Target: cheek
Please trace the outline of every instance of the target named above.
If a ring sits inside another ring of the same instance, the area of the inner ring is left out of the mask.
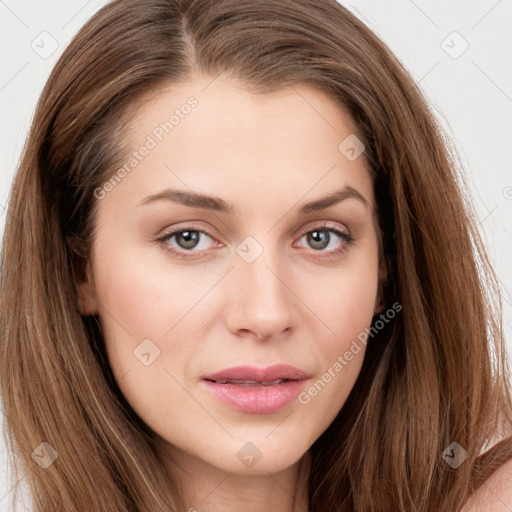
[[[378,283],[377,252],[373,246],[365,253],[359,252],[357,260],[351,260],[351,264],[343,265],[334,273],[325,274],[317,280],[316,288],[303,289],[306,302],[319,318],[317,334],[312,336],[315,341],[315,355],[321,361],[316,379],[303,395],[301,403],[315,409],[315,414],[321,419],[320,424],[328,424],[342,407],[354,385],[362,366],[366,349],[366,343],[374,312]]]
[[[347,279],[346,287],[340,291],[338,303],[339,304],[337,325],[338,331],[345,341],[347,337],[354,339],[363,330],[370,325],[374,313],[375,299],[377,288],[376,279],[370,274],[359,276],[354,275]]]
[[[377,259],[370,251],[367,258],[358,258],[354,264],[347,264],[334,271],[320,275],[315,287],[311,286],[312,282],[304,290],[304,295],[307,299],[307,303],[315,312],[324,325],[321,338],[324,342],[327,349],[337,350],[341,349],[370,325],[374,312],[378,284]]]
[[[155,258],[147,258],[151,251],[130,247],[126,252],[113,250],[108,252],[97,269],[97,287],[99,300],[105,309],[104,316],[108,324],[117,321],[117,327],[135,335],[146,335],[150,333],[161,336],[198,301],[204,291],[204,281],[195,277],[193,269],[182,266],[155,264]]]
[[[156,263],[151,251],[138,249],[134,247],[123,248],[122,244],[113,244],[108,246],[104,245],[96,260],[95,278],[102,330],[111,367],[121,386],[128,386],[128,381],[137,383],[135,389],[122,389],[129,396],[157,393],[158,385],[151,389],[152,378],[171,378],[163,371],[185,365],[189,354],[194,350],[194,343],[183,343],[198,326],[194,321],[198,299],[206,293],[210,281],[194,277],[193,271],[182,266],[162,265],[163,257]],[[130,373],[129,379],[123,378]]]
[[[374,296],[366,290],[362,292],[358,287],[352,290],[347,286],[344,293],[338,293],[333,296],[329,306],[329,311],[324,315],[326,319],[325,324],[327,324],[332,332],[328,332],[319,338],[319,348],[324,358],[324,364],[327,368],[336,360],[338,356],[342,355],[353,346],[354,341],[358,342],[361,347],[358,351],[360,355],[364,355],[365,345],[358,341],[370,326],[374,310]]]

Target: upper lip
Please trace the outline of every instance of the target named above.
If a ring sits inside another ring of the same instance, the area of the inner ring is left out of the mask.
[[[218,372],[202,376],[202,380],[223,380],[227,379],[234,380],[248,380],[260,382],[272,381],[278,379],[300,380],[310,378],[307,373],[292,366],[281,364],[277,364],[264,368],[260,368],[253,366],[239,366],[225,369]]]

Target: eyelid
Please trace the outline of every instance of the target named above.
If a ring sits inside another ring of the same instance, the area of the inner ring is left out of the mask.
[[[321,220],[316,220],[308,222],[305,228],[301,230],[300,235],[301,237],[310,232],[315,230],[326,229],[331,229],[335,231],[345,232],[348,233],[348,228],[340,223],[333,221],[323,220],[319,219]]]
[[[341,248],[328,251],[316,251],[313,249],[304,249],[308,252],[316,253],[320,258],[326,258],[333,257],[348,250],[355,239],[346,227],[341,227],[335,221],[318,220],[309,222],[307,227],[302,229],[298,240],[315,230],[322,231],[332,231],[343,240]],[[187,258],[194,258],[194,254],[200,254],[207,250],[195,251],[179,250],[171,247],[166,243],[168,239],[180,233],[188,231],[196,231],[207,235],[214,240],[217,245],[222,247],[224,245],[217,241],[214,232],[208,227],[202,225],[198,225],[193,221],[188,221],[173,226],[161,232],[153,241],[163,244],[167,244],[164,250],[184,259]]]
[[[209,225],[195,224],[202,221],[185,221],[185,222],[174,225],[170,228],[162,230],[160,234],[157,235],[158,238],[171,235],[181,231],[192,230],[203,232],[213,238],[217,236],[212,229],[207,226]],[[315,220],[307,223],[308,227],[304,228],[300,231],[300,237],[301,237],[313,230],[323,228],[327,228],[343,232],[349,235],[349,231],[347,227],[333,221],[321,220]]]
[[[206,226],[196,224],[195,221],[190,221],[174,225],[170,228],[164,230],[159,234],[157,239],[165,238],[169,238],[171,236],[187,230],[194,231],[202,232],[215,239],[217,235],[215,234],[213,230]]]

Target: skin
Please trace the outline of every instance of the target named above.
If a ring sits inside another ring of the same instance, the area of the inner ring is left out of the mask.
[[[182,484],[190,508],[209,512],[291,510],[300,463],[303,471],[298,485],[296,510],[307,510],[306,478],[309,471],[309,448],[337,416],[353,386],[362,366],[365,345],[307,405],[296,400],[272,414],[251,414],[232,409],[203,389],[200,376],[244,363],[262,367],[277,363],[290,364],[312,375],[305,388],[316,382],[371,322],[374,312],[383,310],[377,284],[385,275],[379,264],[372,181],[363,154],[352,162],[337,149],[340,143],[356,130],[350,118],[325,94],[305,84],[266,95],[249,94],[231,79],[196,76],[187,83],[154,92],[132,115],[127,146],[130,152],[138,149],[157,126],[193,95],[199,104],[98,203],[98,226],[86,282],[81,286],[82,314],[99,314],[112,371],[129,404],[153,432],[170,476]],[[142,199],[170,187],[219,197],[233,204],[235,215],[164,201],[137,207]],[[369,205],[350,197],[324,210],[300,216],[295,210],[302,204],[324,196],[348,184],[358,191]],[[213,236],[201,234],[196,247],[189,248],[179,234],[159,243],[154,240],[174,227],[183,229],[192,222],[191,230],[212,229]],[[326,220],[335,229],[350,233],[356,240],[350,245],[330,230],[320,233],[331,240],[322,247],[303,234],[318,228]],[[250,264],[235,251],[248,235],[257,241],[264,252]],[[161,353],[149,366],[143,365],[133,352],[148,337]],[[262,457],[252,468],[244,465],[236,454],[249,442],[256,446]],[[165,251],[165,243],[182,253],[193,252],[193,258],[183,259]],[[347,250],[336,256],[333,251],[341,246]]]
[[[504,464],[494,473],[483,484],[469,499],[461,510],[461,512],[484,512],[488,511],[499,512],[510,512],[512,505],[512,459]]]

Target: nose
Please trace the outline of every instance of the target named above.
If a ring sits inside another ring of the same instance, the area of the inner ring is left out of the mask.
[[[229,299],[225,313],[227,326],[231,331],[239,336],[254,337],[260,340],[267,340],[290,334],[298,324],[301,303],[294,290],[291,274],[282,263],[283,255],[278,255],[276,250],[271,253],[267,249],[254,262],[248,263],[236,255],[235,262],[235,267],[231,273],[229,283],[227,283]]]

